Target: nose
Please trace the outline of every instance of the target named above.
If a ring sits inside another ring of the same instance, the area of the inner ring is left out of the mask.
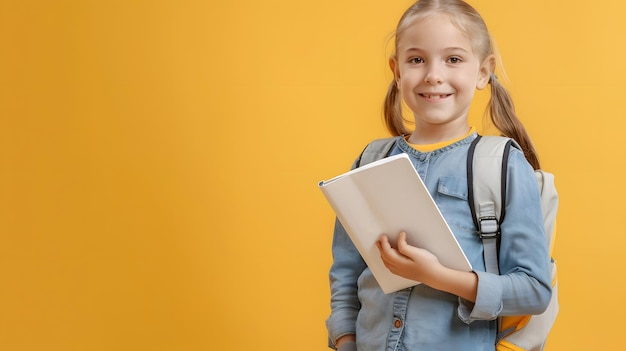
[[[436,85],[442,84],[444,80],[443,77],[443,73],[441,69],[438,65],[432,64],[428,66],[428,71],[426,72],[426,76],[424,77],[424,81],[429,84]]]

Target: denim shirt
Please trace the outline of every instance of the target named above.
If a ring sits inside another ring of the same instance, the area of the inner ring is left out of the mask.
[[[483,256],[483,246],[473,222],[468,202],[466,167],[467,152],[470,144],[476,137],[476,133],[445,147],[429,152],[419,152],[410,146],[399,136],[389,155],[407,153],[465,253],[478,277],[478,289],[475,303],[422,284],[390,294],[384,294],[340,223],[336,221],[332,246],[333,262],[330,270],[331,314],[326,322],[329,334],[329,346],[333,348],[337,339],[343,335],[356,334],[358,351],[407,350],[494,350],[497,333],[497,317],[507,315],[540,314],[546,309],[551,296],[551,281],[547,246],[544,233],[538,186],[533,171],[520,150],[511,147],[508,165],[506,216],[501,226],[502,233],[499,262],[501,275],[486,273]]]

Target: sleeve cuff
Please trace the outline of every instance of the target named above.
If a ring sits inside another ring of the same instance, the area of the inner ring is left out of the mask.
[[[458,317],[465,323],[468,324],[475,320],[493,320],[498,317],[502,310],[502,289],[497,275],[491,274],[484,272],[475,272],[478,277],[478,283],[476,300],[475,304],[459,297]]]
[[[337,311],[334,313],[327,319],[326,324],[328,332],[328,337],[329,347],[334,349],[337,340],[342,336],[352,334],[356,334],[356,319],[359,311],[347,310],[343,309],[345,310]]]

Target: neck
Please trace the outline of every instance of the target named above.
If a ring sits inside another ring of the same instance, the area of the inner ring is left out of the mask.
[[[470,128],[466,123],[465,125],[454,128],[442,128],[439,126],[435,126],[424,128],[420,127],[415,129],[413,133],[409,137],[407,141],[412,144],[432,144],[444,142],[451,140],[460,138],[468,134],[470,130]]]

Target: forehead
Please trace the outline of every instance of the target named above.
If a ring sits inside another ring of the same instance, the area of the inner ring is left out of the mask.
[[[454,24],[450,17],[444,14],[435,14],[424,17],[410,19],[404,27],[402,31],[398,33],[397,42],[397,49],[399,55],[404,51],[415,49],[426,51],[438,51],[453,48],[459,48],[473,54],[471,41],[467,34]]]

